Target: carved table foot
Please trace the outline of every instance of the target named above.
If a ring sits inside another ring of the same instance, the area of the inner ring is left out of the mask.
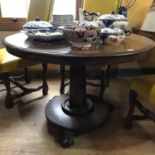
[[[72,131],[67,131],[67,130],[63,132],[61,139],[61,144],[63,148],[66,148],[72,146],[70,145],[74,145],[73,135],[74,135]]]

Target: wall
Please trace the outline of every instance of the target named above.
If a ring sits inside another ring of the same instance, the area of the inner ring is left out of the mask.
[[[153,0],[136,0],[135,4],[128,10],[128,17],[129,23],[131,27],[135,27],[140,28],[146,16],[148,9],[151,4]],[[123,0],[123,1],[124,6],[128,6],[126,5],[132,0]]]
[[[107,13],[112,13],[110,12],[115,11],[116,7],[116,0],[84,0],[83,4],[83,8],[88,11],[93,12],[100,13],[101,15]]]
[[[135,4],[128,10],[128,16],[129,24],[132,26],[130,27],[135,27],[139,28],[141,25],[146,15],[147,11],[153,0],[136,0]],[[111,13],[111,12],[116,10],[116,0],[84,0],[83,8],[89,11],[94,12],[99,12],[101,14]],[[122,0],[124,6],[128,6],[127,5],[131,0]]]

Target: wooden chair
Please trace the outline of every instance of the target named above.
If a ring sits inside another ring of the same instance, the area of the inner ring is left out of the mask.
[[[124,122],[124,126],[126,129],[130,129],[132,126],[133,119],[134,120],[138,120],[148,118],[154,121],[155,121],[155,114],[151,111],[150,107],[149,110],[147,106],[147,108],[141,103],[140,102],[139,98],[141,98],[149,105],[153,105],[151,106],[152,108],[155,104],[155,60],[154,62],[155,54],[155,48],[154,48],[149,52],[151,53],[149,57],[147,59],[139,61],[138,62],[141,68],[142,72],[146,74],[132,79],[130,88],[129,97],[129,108],[128,113],[126,117]],[[141,35],[145,36],[155,41],[155,33],[151,32],[141,31],[143,30],[134,29],[134,32]],[[139,116],[140,115],[134,115],[135,107],[136,107],[141,111],[143,115]]]
[[[18,82],[17,81],[17,77],[14,77],[12,76],[15,71],[20,71],[18,70],[24,69],[25,71],[25,79],[26,83],[29,83],[30,81],[27,74],[28,70],[27,68],[31,66],[33,66],[39,64],[38,62],[34,62],[25,60],[18,57],[12,55],[7,52],[5,48],[1,49],[0,50],[0,78],[2,82],[5,86],[7,91],[6,96],[5,103],[5,107],[7,108],[11,108],[14,106],[14,102],[13,102],[15,98],[21,97],[32,92],[36,91],[40,89],[43,89],[43,95],[47,94],[48,90],[48,86],[46,80],[47,64],[42,64],[43,68],[43,84],[37,88],[27,88],[23,86],[23,85]],[[22,90],[22,93],[13,95],[12,96],[10,82],[14,84]]]
[[[131,83],[129,95],[129,108],[128,113],[126,117],[124,122],[124,126],[126,129],[130,129],[132,126],[133,119],[134,120],[140,120],[148,118],[152,120],[153,121],[155,121],[155,114],[154,114],[152,109],[146,108],[147,105],[144,106],[140,101],[139,99],[141,99],[147,103],[147,104],[151,104],[155,106],[155,75],[144,75],[146,76],[141,76],[133,79]],[[142,114],[143,115],[136,115],[134,114],[136,106],[139,109]]]

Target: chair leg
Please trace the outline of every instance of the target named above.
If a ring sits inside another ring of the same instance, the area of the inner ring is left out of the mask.
[[[100,89],[99,95],[100,99],[103,99],[104,92],[106,88],[105,81],[104,75],[105,76],[103,72],[103,75],[101,76],[103,76],[100,81],[100,86],[101,84]]]
[[[101,77],[102,77],[100,81],[100,89],[99,96],[102,100],[103,99],[103,95],[106,88],[109,84],[109,80],[110,76],[109,75],[110,69],[110,65],[107,66],[107,71],[102,74]],[[65,86],[69,84],[67,83],[65,83],[65,65],[60,65],[60,72],[61,78],[60,82],[61,80],[60,85],[60,94],[64,94],[65,92]]]
[[[137,100],[137,93],[134,91],[130,90],[129,95],[129,110],[124,122],[124,128],[127,129],[131,129],[132,128],[132,124],[133,116],[134,111]]]
[[[109,83],[110,75],[110,65],[108,65],[106,71],[102,72],[101,77],[100,83],[101,87],[100,85],[100,91],[99,95],[100,99],[103,99],[103,97],[106,87],[108,87]]]
[[[25,81],[27,84],[31,82],[31,80],[29,76],[28,75],[28,68],[24,68],[24,75]]]
[[[47,63],[43,63],[42,65],[43,69],[43,78],[42,76],[43,80],[43,92],[42,90],[44,96],[45,95],[48,93],[48,86],[46,78],[47,72]]]
[[[106,77],[106,81],[105,84],[106,82],[106,87],[108,87],[110,82],[110,75],[111,65],[109,65],[107,66]]]
[[[13,108],[14,104],[13,103],[13,99],[11,94],[11,90],[9,76],[6,72],[5,74],[2,74],[2,80],[6,88],[7,92],[5,100],[5,107],[8,109]]]
[[[150,119],[155,122],[155,114],[149,110],[145,107],[137,100],[136,105],[136,107],[140,110],[143,115],[133,116],[133,119],[136,120],[143,120],[147,118]]]
[[[46,95],[48,92],[48,85],[46,79],[47,69],[47,65],[45,62],[43,65],[42,63],[43,69],[43,85],[38,87],[39,88],[33,88],[29,89],[22,86],[22,85],[10,78],[9,79],[9,75],[8,73],[4,73],[1,75],[2,81],[4,84],[6,88],[7,92],[5,102],[5,107],[8,109],[13,108],[14,105],[13,100],[16,98],[21,97],[25,95],[38,90],[42,88],[43,90],[43,95]],[[23,92],[19,94],[15,95],[14,94],[14,98],[11,94],[11,91],[10,82],[14,83],[14,84],[22,90],[23,90]],[[25,70],[25,81],[28,82],[29,82],[27,74],[28,71],[26,67]]]
[[[64,94],[65,90],[65,65],[60,65],[60,73],[61,77],[60,84],[60,94]]]

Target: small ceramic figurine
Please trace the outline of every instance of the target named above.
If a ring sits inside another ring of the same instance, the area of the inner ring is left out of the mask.
[[[115,20],[115,18],[113,14],[104,14],[106,15],[101,15],[97,20],[99,27],[102,28],[110,27],[111,24],[112,26],[112,24]]]
[[[79,9],[80,16],[82,17],[82,20],[92,21],[99,16],[99,14],[94,12],[89,12],[85,10],[81,9]]]

